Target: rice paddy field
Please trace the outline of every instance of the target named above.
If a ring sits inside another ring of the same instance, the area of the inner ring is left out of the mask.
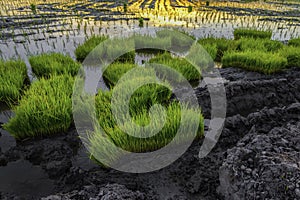
[[[146,200],[251,199],[300,199],[300,13],[300,0],[231,1],[163,0],[0,0],[0,199],[41,199],[45,200],[72,199]],[[76,75],[85,72],[82,67],[95,64],[85,60],[97,59],[99,64],[108,64],[99,81],[94,95],[76,97],[74,89],[82,77]],[[188,141],[192,141],[188,148],[168,165],[146,173],[119,170],[111,166],[121,163],[121,168],[137,162],[140,168],[150,168],[154,159],[160,160],[157,166],[174,156]],[[101,128],[96,126],[83,137],[76,123],[76,117],[84,117],[89,111],[95,114],[86,121],[98,123]],[[143,155],[161,150],[170,143],[174,150],[139,162]],[[128,134],[142,131],[157,134],[147,138],[139,138]],[[214,144],[206,156],[201,157],[199,152],[207,143]],[[222,124],[219,137],[209,135],[218,123]],[[91,111],[82,102],[89,101],[92,96],[95,110]],[[133,152],[135,156],[133,160],[126,159],[128,152]],[[110,143],[126,151],[119,154]],[[220,83],[209,85],[216,75]],[[110,47],[100,45],[111,40]],[[132,95],[128,101],[124,101],[132,91]],[[176,135],[180,130],[184,133],[178,137]],[[114,113],[121,113],[118,118]]]

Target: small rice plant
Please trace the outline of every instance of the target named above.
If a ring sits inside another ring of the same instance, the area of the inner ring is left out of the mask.
[[[75,53],[77,61],[81,62],[85,61],[84,60],[91,51],[101,43],[108,39],[106,36],[92,36],[81,45],[80,45],[76,48]]]
[[[193,9],[191,5],[189,6],[188,7],[188,11],[189,13],[192,12]]]
[[[79,69],[81,65],[73,60],[71,57],[63,55],[64,54],[58,53],[52,53],[46,54],[47,53],[39,55],[29,57],[29,61],[31,65],[33,73],[39,78],[43,77],[46,78],[50,77],[51,75],[68,74],[75,76],[78,72]]]
[[[205,38],[203,39],[199,39],[198,42],[199,44],[203,46],[203,47],[211,56],[215,61],[220,62],[223,56],[226,51],[233,51],[237,49],[237,45],[236,41],[228,39],[222,38]],[[217,50],[215,50],[215,45],[216,47]]]
[[[256,38],[267,39],[271,39],[272,35],[272,31],[261,31],[253,29],[247,29],[241,28],[243,29],[235,29],[234,32],[234,39],[239,40],[237,39],[246,38]]]
[[[25,93],[18,106],[14,107],[12,111],[16,114],[3,127],[18,140],[40,136],[48,135],[52,135],[56,133],[66,132],[72,123],[72,102],[71,97],[73,90],[74,77],[67,75],[60,75],[58,76],[52,76],[48,79],[42,78],[32,84],[30,88]]]
[[[281,55],[287,58],[288,65],[286,66],[290,68],[293,67],[300,67],[300,45],[299,47],[291,46],[285,46],[280,52]]]
[[[186,80],[191,81],[195,81],[200,79],[201,78],[201,74],[193,65],[183,58],[173,58],[170,53],[166,52],[164,53],[159,55],[151,59],[150,59],[149,63],[158,64],[164,65],[164,66],[172,68],[181,74]],[[167,76],[168,76],[168,74],[164,74]]]
[[[233,52],[228,52],[224,55],[222,59],[222,63],[223,67],[233,67],[242,68],[251,71],[262,72],[260,73],[270,74],[275,73],[281,71],[286,68],[288,63],[286,58],[278,53],[273,53],[260,51],[255,51]]]
[[[0,59],[0,102],[10,103],[10,102],[18,100],[20,98],[22,89],[24,86],[24,82],[25,84],[27,80],[28,82],[27,69],[26,65],[23,61],[19,60],[1,61]]]
[[[110,87],[114,87],[122,76],[127,72],[132,69],[136,67],[137,67],[137,65],[129,63],[114,63],[110,65],[109,65],[103,73],[103,77]]]
[[[125,4],[124,2],[123,7],[123,11],[126,12],[128,11],[128,8],[126,7],[128,7],[126,2]]]
[[[37,13],[37,9],[35,4],[30,4],[30,8],[33,14],[36,15]]]
[[[295,39],[291,39],[288,41],[288,45],[291,46],[300,47],[300,38],[293,38]]]
[[[139,26],[141,29],[144,25],[144,20],[141,16],[141,18],[139,18]]]
[[[241,38],[237,43],[238,47],[237,48],[238,51],[257,50],[259,50],[267,52],[276,52],[284,47],[283,43],[281,42],[268,39],[263,39],[257,38],[259,39],[247,38]]]

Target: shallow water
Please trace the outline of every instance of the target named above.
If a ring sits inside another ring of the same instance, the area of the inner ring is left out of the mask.
[[[53,181],[49,179],[45,173],[40,166],[33,166],[30,162],[23,160],[17,160],[19,161],[7,163],[9,164],[4,167],[0,167],[0,191],[3,192],[14,193],[21,196],[26,198],[49,195],[53,193],[54,187]]]

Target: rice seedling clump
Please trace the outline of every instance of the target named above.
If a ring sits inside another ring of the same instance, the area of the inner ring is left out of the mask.
[[[133,95],[133,99],[141,98],[140,102],[132,101],[130,107],[132,117],[130,122],[124,122],[120,124],[117,124],[112,114],[111,105],[111,101],[112,91],[106,92],[99,92],[96,98],[96,109],[98,122],[110,141],[114,143],[117,146],[125,150],[132,152],[148,152],[156,150],[163,147],[169,143],[170,143],[177,133],[180,125],[184,128],[186,134],[178,139],[180,140],[175,142],[176,145],[180,144],[194,138],[193,130],[198,126],[197,136],[199,137],[203,136],[204,129],[203,122],[203,118],[199,109],[188,108],[187,106],[182,105],[182,108],[178,102],[168,102],[166,98],[163,99],[152,92],[160,92],[163,88],[156,87],[153,85],[146,85],[142,87]],[[131,122],[143,127],[150,124],[154,127],[161,127],[161,121],[158,116],[150,118],[149,115],[149,110],[150,106],[156,103],[164,105],[166,113],[166,121],[162,128],[153,136],[146,138],[142,138],[134,137],[122,131],[124,127],[131,132],[138,132],[137,126],[132,126]],[[90,149],[93,158],[93,152],[100,152],[110,158],[110,162],[116,161],[119,157],[113,157],[110,155],[117,156],[112,152],[110,152],[111,148],[107,148],[103,144],[103,136],[97,129],[89,139],[91,144]],[[187,116],[182,123],[181,119],[181,114]],[[164,97],[170,98],[170,95],[160,95]],[[155,96],[149,97],[152,93]],[[167,92],[168,88],[164,90]]]
[[[198,43],[203,46],[204,49],[209,53],[213,60],[220,62],[223,56],[226,51],[232,51],[236,50],[237,46],[237,45],[236,41],[223,38],[206,38],[198,40]]]
[[[282,70],[286,68],[288,63],[286,58],[278,53],[269,53],[261,51],[246,51],[242,52],[228,52],[223,56],[222,61],[223,67],[233,67],[242,68],[250,71],[254,71],[261,72],[267,74],[269,74],[277,72]]]
[[[298,47],[291,46],[287,46],[285,47],[280,51],[281,55],[282,55],[287,58],[288,65],[287,65],[289,68],[294,67],[300,67],[300,46]]]
[[[293,39],[292,39],[288,41],[288,45],[291,46],[300,47],[300,38],[295,38]]]
[[[0,102],[4,102],[8,103],[19,99],[21,95],[21,91],[23,87],[26,80],[28,79],[27,72],[26,64],[22,61],[18,60],[12,60],[10,61],[0,61]]]
[[[91,51],[101,43],[107,39],[109,39],[105,36],[93,36],[87,40],[81,45],[78,46],[75,51],[76,58],[79,62],[83,62],[84,60]]]
[[[33,73],[39,78],[44,77],[46,78],[51,76],[49,75],[69,74],[73,76],[77,74],[80,67],[80,64],[74,61],[71,57],[63,55],[64,54],[58,53],[52,53],[48,54],[43,54],[35,56],[30,57],[29,59],[32,69]]]
[[[184,32],[180,31],[175,31],[164,29],[166,30],[157,31],[156,34],[159,37],[157,38],[162,38],[171,39],[171,45],[173,50],[180,51],[185,51],[189,50],[189,49],[193,43],[194,43],[195,39],[194,37]]]
[[[234,39],[239,40],[237,39],[246,38],[256,38],[267,39],[271,39],[272,35],[272,32],[270,31],[261,31],[253,29],[235,29],[234,32]]]
[[[112,87],[117,84],[118,81],[125,73],[134,68],[138,66],[137,65],[129,63],[114,63],[110,65],[109,65],[103,73],[104,80],[105,80],[110,87]]]
[[[170,53],[166,52],[164,53],[159,55],[149,61],[149,63],[158,64],[164,65],[164,66],[172,68],[181,74],[186,80],[191,81],[199,80],[201,77],[201,73],[190,63],[186,60],[182,58],[173,58]]]
[[[18,106],[13,109],[15,116],[10,119],[9,122],[4,125],[4,128],[10,132],[16,139],[21,139],[39,136],[50,135],[62,132],[66,132],[72,123],[72,103],[71,98],[73,86],[74,78],[68,75],[61,75],[59,76],[52,76],[48,79],[42,78],[31,85],[30,89],[26,91]]]
[[[135,58],[135,52],[133,51],[127,52],[124,54],[122,54],[126,48],[124,45],[124,41],[116,39],[108,41],[108,43],[104,46],[98,46],[106,40],[109,39],[105,36],[93,36],[90,38],[81,45],[76,48],[75,52],[76,58],[79,62],[83,62],[88,55],[92,52],[96,57],[95,57],[97,62],[98,61],[104,58],[108,61],[125,62],[134,62]],[[93,51],[97,46],[97,51],[93,52]]]
[[[249,38],[241,38],[241,39],[237,41],[238,47],[237,45],[237,50],[239,51],[243,51],[260,50],[266,52],[275,52],[283,48],[284,45],[281,42],[268,39],[263,39],[257,38],[259,39]]]
[[[168,50],[171,46],[171,38],[169,37],[162,37],[164,38],[155,37],[140,35],[135,35],[134,38],[135,42],[135,46],[137,50],[144,50],[157,51]],[[146,47],[148,48],[145,48]]]

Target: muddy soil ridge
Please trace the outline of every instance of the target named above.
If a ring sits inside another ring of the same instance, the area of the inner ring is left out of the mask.
[[[53,183],[53,188],[45,194],[26,196],[25,199],[78,199],[204,199],[280,199],[284,198],[299,199],[300,157],[300,125],[299,121],[300,115],[300,86],[299,69],[290,69],[281,73],[269,76],[232,68],[220,69],[220,73],[227,83],[225,85],[227,95],[228,113],[222,134],[216,146],[208,156],[202,159],[198,157],[199,150],[203,140],[195,141],[185,154],[171,165],[158,171],[145,174],[128,174],[105,168],[92,164],[88,167],[74,162],[74,158],[82,146],[73,127],[68,134],[64,134],[47,138],[20,142],[14,147],[0,153],[0,163],[3,167],[19,160],[25,160],[36,166],[40,166]],[[207,120],[209,120],[210,100],[206,88],[194,88]],[[1,199],[10,199],[24,196],[13,192],[1,191]],[[83,162],[88,162],[88,158]]]

